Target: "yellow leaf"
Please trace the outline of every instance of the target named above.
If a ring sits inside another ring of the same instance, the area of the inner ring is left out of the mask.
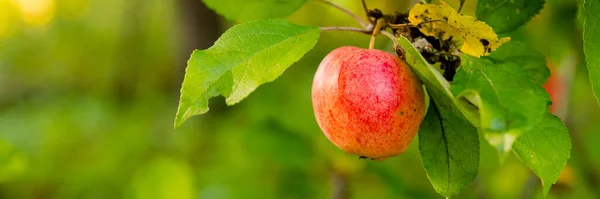
[[[499,39],[493,29],[485,23],[477,20],[473,17],[461,14],[441,0],[441,4],[417,4],[410,10],[408,18],[411,24],[417,26],[422,33],[428,36],[431,36],[445,40],[451,37],[455,38],[459,37],[464,40],[461,52],[478,57],[487,55],[504,43],[510,41],[509,37]]]

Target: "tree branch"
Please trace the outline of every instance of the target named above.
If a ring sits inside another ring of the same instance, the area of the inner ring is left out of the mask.
[[[367,34],[371,34],[372,32],[371,30],[367,30],[359,28],[351,27],[320,27],[321,31],[344,31],[357,32]]]
[[[349,10],[339,5],[329,1],[325,0],[318,0],[318,1],[329,5],[336,8],[341,11],[354,18],[364,29],[368,29],[368,25],[366,21],[365,21]]]
[[[368,21],[370,24],[374,24],[374,23],[370,17],[369,16],[369,11],[366,3],[365,0],[360,0],[362,1],[362,5],[366,16]]]

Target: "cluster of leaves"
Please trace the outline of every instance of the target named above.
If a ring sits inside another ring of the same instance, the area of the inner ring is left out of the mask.
[[[451,84],[414,46],[413,41],[401,36],[394,41],[402,50],[403,56],[424,84],[431,99],[430,106],[419,133],[419,147],[424,167],[436,191],[445,196],[457,194],[476,177],[479,166],[479,135],[483,136],[503,157],[512,152],[542,179],[545,195],[556,180],[570,156],[570,139],[566,128],[559,118],[549,113],[550,98],[542,87],[549,75],[544,56],[530,47],[525,40],[507,38],[520,33],[518,29],[543,9],[544,0],[478,0],[476,18],[465,16],[445,4],[416,5],[409,13],[408,20],[414,24],[429,24],[416,27],[425,35],[435,37],[443,41],[453,37],[461,37],[463,42],[460,57],[460,65]],[[240,7],[237,0],[204,0],[207,5],[230,20],[242,23],[229,29],[209,49],[193,51],[189,61],[181,91],[181,98],[174,126],[179,126],[189,117],[207,112],[209,98],[219,95],[225,96],[227,105],[232,105],[242,100],[262,84],[275,80],[290,66],[316,45],[320,35],[321,27],[296,25],[284,19],[273,19],[287,16],[304,4],[306,0],[271,1],[246,1],[247,6]],[[600,92],[600,58],[589,55],[600,54],[599,38],[600,28],[595,26],[600,20],[600,2],[596,0],[587,0],[585,4],[586,12],[586,21],[584,34],[586,54],[592,82],[597,96]],[[263,13],[259,15],[244,15],[248,12]],[[498,40],[496,33],[506,36]],[[426,23],[440,20],[446,23]]]

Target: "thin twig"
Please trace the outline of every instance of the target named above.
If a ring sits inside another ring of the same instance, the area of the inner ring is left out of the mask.
[[[366,16],[368,21],[370,24],[374,24],[374,23],[370,17],[369,16],[369,11],[366,3],[365,0],[360,0],[362,1],[362,5]]]
[[[360,17],[353,13],[349,10],[339,5],[329,1],[325,0],[317,0],[319,1],[323,3],[324,3],[336,8],[341,11],[354,18],[363,28],[367,29],[368,27],[368,26],[367,22],[360,18]]]
[[[359,28],[351,27],[320,27],[321,31],[346,31],[357,32],[367,34],[371,34],[372,32],[372,31]]]
[[[402,28],[410,26],[411,26],[413,25],[409,23],[401,24],[396,24],[388,23],[387,25],[388,27],[397,29],[398,28]]]

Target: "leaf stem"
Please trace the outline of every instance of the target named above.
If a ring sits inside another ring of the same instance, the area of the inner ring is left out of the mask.
[[[395,45],[399,45],[398,44],[396,40],[396,37],[391,33],[387,31],[381,31],[381,35],[382,34],[386,36],[392,40]]]
[[[372,32],[372,31],[359,28],[351,27],[320,27],[321,31],[342,31],[357,32],[367,34],[371,34]]]
[[[373,30],[371,38],[369,45],[369,49],[374,49],[374,47],[376,36],[380,31],[382,27],[384,20],[382,19],[377,19],[377,22]]]
[[[327,0],[318,0],[318,1],[329,5],[345,13],[353,18],[365,29],[369,28],[367,22],[360,18],[360,17],[353,13],[349,10],[339,5]]]

